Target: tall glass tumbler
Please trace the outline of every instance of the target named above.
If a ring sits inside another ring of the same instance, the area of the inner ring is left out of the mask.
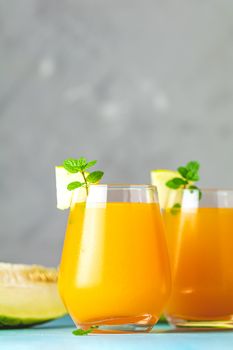
[[[155,324],[164,308],[170,294],[170,269],[163,223],[157,200],[155,188],[149,185],[108,185],[101,184],[90,186],[87,199],[84,203],[74,196],[68,222],[59,275],[59,290],[68,311],[77,326],[86,329],[93,327],[94,332],[148,332]]]
[[[194,190],[191,191],[187,189],[183,191],[182,195],[181,208],[174,210],[168,208],[163,211],[172,271],[172,281],[173,287],[171,296],[166,310],[167,316],[170,322],[177,327],[233,328],[233,190],[202,190],[202,200],[198,199],[198,191]]]

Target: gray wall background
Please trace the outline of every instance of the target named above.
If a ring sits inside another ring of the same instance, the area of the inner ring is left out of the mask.
[[[64,235],[67,213],[56,210],[54,167],[67,157],[83,156],[99,160],[99,168],[105,170],[105,182],[149,182],[149,170],[153,168],[174,168],[192,159],[200,160],[202,167],[201,186],[233,187],[233,163],[232,159],[233,127],[233,2],[228,0],[21,0],[0,0],[0,188],[1,221],[0,230],[0,261],[53,264],[58,264]]]

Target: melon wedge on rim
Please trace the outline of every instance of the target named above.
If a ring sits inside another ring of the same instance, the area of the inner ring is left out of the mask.
[[[178,172],[169,170],[152,170],[151,173],[151,181],[152,185],[156,186],[158,192],[159,202],[161,209],[172,208],[174,204],[179,203],[181,203],[182,197],[182,190],[177,189],[177,190],[172,189],[166,186],[166,182],[176,177],[181,178],[181,176]]]
[[[78,173],[70,173],[62,166],[56,166],[55,169],[56,180],[57,202],[57,208],[62,210],[67,209],[71,206],[72,198],[74,196],[74,192],[76,196],[78,191],[85,201],[85,189],[83,188],[79,188],[70,192],[67,188],[67,185],[72,182],[79,181],[79,182],[83,182],[83,178],[82,174]],[[87,174],[89,173],[84,173]]]

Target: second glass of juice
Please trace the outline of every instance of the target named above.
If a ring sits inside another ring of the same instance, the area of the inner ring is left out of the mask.
[[[233,327],[233,269],[232,265],[233,253],[233,191],[219,190],[202,190],[202,198],[200,201],[198,191],[194,190],[184,190],[182,196],[181,208],[176,210],[166,209],[163,211],[171,264],[172,274],[173,290],[166,310],[167,316],[170,322],[177,327],[205,327],[209,328],[214,327],[228,328]]]
[[[86,329],[94,326],[94,332],[148,332],[154,326],[164,308],[170,294],[170,272],[167,249],[162,219],[157,201],[157,195],[153,186],[145,185],[91,185],[86,202],[81,202],[74,196],[68,222],[59,275],[59,290],[68,311],[77,326]]]

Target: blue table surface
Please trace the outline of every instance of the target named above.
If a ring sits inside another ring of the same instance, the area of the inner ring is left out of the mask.
[[[139,350],[174,350],[185,350],[206,349],[217,350],[233,349],[233,331],[188,331],[183,330],[179,332],[171,329],[168,325],[162,324],[157,325],[149,334],[97,335],[92,334],[87,336],[74,336],[72,332],[75,328],[73,323],[69,317],[64,318],[42,325],[32,328],[17,330],[0,330],[0,350],[19,350],[54,349],[63,349],[68,350],[72,349],[85,350],[132,350],[130,349]]]

